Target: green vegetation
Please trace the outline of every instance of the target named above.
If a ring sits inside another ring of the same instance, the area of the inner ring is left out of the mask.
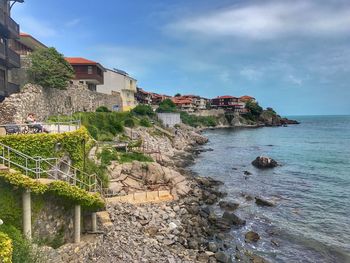
[[[0,232],[0,262],[5,263],[11,263],[12,261],[12,254],[13,252],[12,241],[6,233]]]
[[[124,126],[127,127],[131,128],[135,127],[135,122],[132,118],[128,118],[124,120]]]
[[[148,118],[145,117],[140,120],[140,125],[146,127],[151,127],[152,125]]]
[[[181,97],[181,94],[179,93],[177,93],[173,96],[176,97]]]
[[[155,114],[151,106],[147,105],[140,104],[138,105],[131,111],[134,115],[138,115],[145,116],[153,117]]]
[[[248,120],[251,121],[256,122],[261,114],[262,114],[263,110],[263,108],[256,102],[254,102],[250,100],[251,101],[246,102],[246,106],[245,107],[248,111],[248,113],[244,114],[243,117]]]
[[[30,189],[32,193],[39,194],[48,194],[68,200],[72,203],[80,204],[82,206],[88,209],[100,209],[104,207],[104,202],[101,198],[99,194],[96,193],[92,194],[76,186],[73,186],[63,181],[54,181],[47,185],[42,184],[39,182],[18,172],[14,173],[4,172],[0,172],[0,180],[16,188],[25,189]]]
[[[96,111],[97,112],[112,112],[105,106],[101,106],[97,108]]]
[[[71,80],[74,76],[74,71],[70,64],[66,61],[63,55],[58,52],[55,48],[50,48],[46,49],[39,49],[33,52],[30,56],[31,61],[31,65],[28,71],[30,77],[33,82],[47,88],[66,89],[69,80]]]
[[[213,127],[217,126],[217,119],[213,116],[201,116],[191,115],[186,112],[181,112],[181,119],[183,123],[189,125],[193,127]]]
[[[118,162],[122,163],[126,163],[135,161],[146,162],[153,162],[153,160],[152,158],[141,153],[135,152],[128,152],[126,153],[119,153],[118,156]]]
[[[159,106],[156,111],[160,113],[168,113],[177,112],[177,109],[175,103],[170,99],[166,99],[160,103]]]

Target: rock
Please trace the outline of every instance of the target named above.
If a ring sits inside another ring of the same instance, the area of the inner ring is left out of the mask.
[[[218,251],[217,250],[217,246],[215,242],[210,242],[209,241],[208,246],[209,251],[214,252]]]
[[[271,207],[275,206],[275,203],[271,201],[264,199],[260,197],[255,197],[255,203],[260,206],[267,206]]]
[[[245,242],[257,242],[260,238],[259,234],[253,231],[250,231],[246,233],[245,236]]]
[[[252,175],[252,173],[248,171],[244,171],[244,175]]]
[[[246,221],[241,219],[236,215],[234,213],[230,213],[225,211],[222,217],[223,219],[228,221],[229,222],[234,225],[240,226],[241,225],[245,225],[246,223]]]
[[[191,249],[198,249],[199,245],[197,241],[192,239],[188,242],[188,247]]]
[[[220,201],[219,204],[220,208],[224,209],[225,210],[232,211],[236,210],[239,206],[239,204],[234,202],[226,201]]]
[[[260,169],[270,168],[274,168],[274,167],[278,166],[278,164],[274,159],[264,156],[258,156],[252,163],[252,165]]]
[[[215,257],[218,262],[225,263],[231,263],[232,261],[231,257],[225,253],[221,251],[216,253],[215,252]]]

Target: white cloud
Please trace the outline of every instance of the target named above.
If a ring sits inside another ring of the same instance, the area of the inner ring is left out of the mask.
[[[287,81],[298,86],[301,86],[303,84],[303,80],[291,74],[290,73],[287,77]]]
[[[302,36],[325,36],[341,34],[350,32],[349,24],[350,24],[350,5],[329,5],[315,1],[297,1],[258,1],[248,4],[236,5],[210,14],[206,14],[191,18],[181,20],[167,26],[167,29],[173,32],[192,33],[196,33],[200,35],[216,37],[225,36],[245,37],[251,39],[274,39],[278,37],[301,35]]]
[[[57,30],[52,27],[46,23],[35,18],[30,16],[23,16],[19,17],[18,21],[21,27],[21,31],[32,35],[36,37],[37,38],[41,38],[56,37],[58,34]]]
[[[252,68],[244,68],[239,71],[239,74],[249,80],[257,80],[261,77],[262,73],[262,72],[256,69]]]
[[[65,23],[66,27],[73,27],[77,25],[81,22],[81,19],[77,18],[76,18],[74,19],[73,19]]]

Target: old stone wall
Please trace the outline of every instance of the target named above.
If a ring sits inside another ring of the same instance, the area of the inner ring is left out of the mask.
[[[34,113],[39,121],[45,120],[48,116],[62,114],[69,115],[79,111],[95,111],[100,106],[105,106],[112,110],[112,107],[116,105],[121,105],[121,99],[118,94],[110,95],[89,91],[85,85],[69,85],[66,90],[61,90],[49,88],[43,88],[40,86],[27,83],[20,93],[13,94],[0,103],[0,124],[17,123],[23,123],[29,113]]]
[[[201,110],[190,114],[192,115],[208,117],[209,116],[214,116],[218,117],[224,115],[225,113],[226,112],[222,109],[212,109],[208,110]]]

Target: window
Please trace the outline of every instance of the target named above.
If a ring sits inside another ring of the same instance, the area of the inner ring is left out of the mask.
[[[88,66],[88,74],[93,74],[93,70],[92,66]]]

